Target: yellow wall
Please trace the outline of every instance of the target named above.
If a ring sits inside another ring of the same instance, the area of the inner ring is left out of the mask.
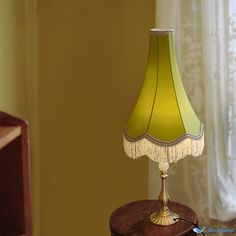
[[[28,118],[27,97],[27,71],[26,48],[26,29],[25,6],[24,1],[12,0],[1,0],[0,3],[0,108],[1,110],[24,118]]]
[[[129,160],[124,154],[122,148],[122,128],[132,110],[144,77],[144,71],[147,58],[148,36],[148,28],[153,27],[154,19],[154,1],[121,0],[117,1],[108,1],[38,0],[39,86],[40,167],[41,197],[41,236],[94,235],[102,236],[109,235],[108,219],[111,212],[120,205],[127,202],[147,197],[147,160],[143,159],[135,161]]]
[[[154,0],[150,1],[132,0],[109,1],[55,0],[1,0],[0,5],[0,109],[23,118],[30,120],[31,138],[31,156],[33,207],[34,213],[34,236],[70,235],[109,235],[108,219],[112,211],[123,203],[147,197],[147,160],[143,159],[132,161],[125,156],[122,149],[122,128],[133,108],[144,77],[144,71],[147,57],[148,37],[148,28],[152,27],[154,22]]]
[[[40,202],[39,195],[40,187],[39,182],[38,159],[38,150],[37,115],[38,117],[37,108],[37,74],[37,28],[35,4],[36,0],[1,0],[0,3],[0,110],[30,121],[31,141],[31,166],[33,206],[34,229],[35,235],[39,235],[40,230],[39,211]]]

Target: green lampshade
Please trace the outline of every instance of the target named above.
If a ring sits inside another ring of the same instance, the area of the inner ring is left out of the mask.
[[[126,153],[129,157],[136,158],[145,155],[157,162],[174,162],[188,155],[198,156],[202,153],[204,146],[203,126],[196,115],[189,101],[184,89],[179,72],[176,57],[173,38],[174,30],[151,29],[150,32],[150,44],[148,61],[144,83],[139,96],[137,103],[124,131],[124,146]]]

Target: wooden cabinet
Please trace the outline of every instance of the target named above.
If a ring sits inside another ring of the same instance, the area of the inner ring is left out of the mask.
[[[27,122],[18,118],[0,111],[0,235],[5,236],[32,236],[32,224],[31,207],[30,184],[30,177],[29,148],[28,126]]]

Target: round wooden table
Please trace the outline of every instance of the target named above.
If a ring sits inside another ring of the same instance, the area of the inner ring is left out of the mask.
[[[177,223],[167,226],[161,226],[155,225],[149,221],[150,214],[154,212],[159,211],[161,204],[158,200],[143,200],[125,204],[127,205],[122,206],[113,212],[110,218],[110,224],[111,236],[192,236],[196,235],[192,230],[194,226],[190,223],[180,219]],[[170,210],[176,212],[180,217],[188,220],[196,224],[198,220],[195,212],[190,208],[182,204],[175,202],[169,202],[168,205]]]

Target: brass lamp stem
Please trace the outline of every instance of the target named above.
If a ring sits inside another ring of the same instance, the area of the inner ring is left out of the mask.
[[[179,220],[174,220],[172,219],[180,217],[175,213],[170,211],[168,207],[169,196],[166,184],[166,180],[168,176],[168,171],[167,173],[168,166],[167,169],[165,167],[164,170],[161,170],[160,171],[160,176],[162,181],[161,192],[160,190],[159,200],[162,204],[162,206],[159,212],[155,212],[151,214],[149,219],[150,219],[151,222],[157,225],[161,225],[165,226],[173,224],[177,222]],[[159,168],[161,169],[160,166],[159,164]]]
[[[159,201],[161,201],[163,205],[163,209],[167,209],[167,207],[168,209],[167,204],[169,200],[169,197],[167,188],[166,183],[166,179],[168,176],[167,170],[166,172],[162,171],[160,172],[161,182],[162,180],[161,190],[159,196]]]

